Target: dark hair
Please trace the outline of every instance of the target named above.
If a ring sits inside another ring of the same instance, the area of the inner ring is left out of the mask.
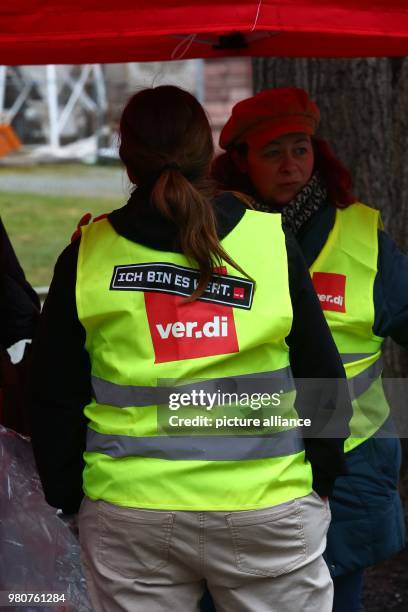
[[[338,208],[346,208],[357,200],[353,193],[353,186],[351,173],[336,156],[332,148],[328,142],[318,137],[312,137],[312,141],[315,157],[314,167],[318,170],[325,183],[331,203]]]
[[[327,188],[330,201],[333,205],[339,208],[345,208],[357,200],[352,191],[353,187],[351,175],[349,171],[337,157],[328,142],[320,138],[312,136],[312,142],[315,158],[314,169],[318,170]],[[238,155],[246,157],[248,148],[247,142],[240,144],[217,156],[214,160],[211,169],[211,175],[221,189],[238,190],[250,196],[256,195],[248,174],[241,172],[232,157],[234,150]]]
[[[248,147],[247,143],[241,143],[231,148],[227,151],[216,156],[213,161],[211,167],[211,176],[215,181],[219,189],[228,190],[236,190],[248,195],[254,195],[254,187],[247,173],[241,172],[233,159],[233,152],[245,159],[247,153]]]
[[[188,300],[196,299],[201,296],[211,278],[214,268],[221,265],[223,260],[245,275],[245,273],[224,250],[218,239],[215,214],[210,200],[215,191],[213,182],[209,178],[209,169],[214,151],[210,125],[202,106],[191,94],[174,86],[162,86],[143,90],[131,97],[124,110],[120,122],[120,142],[119,155],[126,167],[130,180],[137,185],[150,191],[150,203],[164,216],[172,221],[178,228],[178,236],[182,253],[198,263],[200,273],[199,284]]]

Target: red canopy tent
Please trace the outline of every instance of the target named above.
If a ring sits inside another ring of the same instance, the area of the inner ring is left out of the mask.
[[[96,63],[182,59],[201,57],[212,58],[228,55],[315,57],[408,56],[408,0],[154,0],[150,2],[135,0],[2,0],[0,7],[0,63],[11,65],[55,63]]]

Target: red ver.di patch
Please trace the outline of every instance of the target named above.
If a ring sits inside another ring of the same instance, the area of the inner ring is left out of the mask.
[[[170,294],[146,292],[144,295],[147,315],[155,354],[155,363],[159,363],[225,354],[234,353],[239,351],[233,312],[233,308],[210,302],[200,301],[185,303],[182,297]]]
[[[312,278],[313,284],[321,305],[322,310],[341,312],[346,312],[345,296],[346,282],[346,276],[341,274],[321,272],[314,272]]]

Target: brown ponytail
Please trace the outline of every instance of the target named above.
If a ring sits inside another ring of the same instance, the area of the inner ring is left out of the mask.
[[[162,86],[154,89],[146,89],[134,95],[125,107],[120,124],[121,141],[119,154],[126,167],[130,180],[139,186],[150,189],[150,203],[177,226],[180,245],[184,255],[198,263],[200,273],[199,284],[188,300],[191,301],[201,296],[210,280],[215,266],[220,266],[224,260],[241,273],[246,275],[240,266],[226,253],[218,239],[215,214],[211,202],[215,188],[208,178],[209,167],[213,156],[213,144],[211,130],[205,112],[197,100],[189,93],[173,86]]]

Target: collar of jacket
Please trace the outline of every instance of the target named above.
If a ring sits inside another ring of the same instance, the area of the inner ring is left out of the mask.
[[[330,232],[333,228],[336,216],[336,207],[327,202],[315,212],[304,224],[297,233],[296,238],[301,248],[304,257],[309,268],[311,266],[324,246],[326,242]]]
[[[116,231],[125,238],[153,249],[162,251],[181,252],[177,237],[178,232],[176,225],[164,217],[149,204],[149,195],[141,189],[137,189],[132,194],[126,205],[119,209],[115,210],[108,215],[109,220]],[[230,192],[224,192],[215,197],[212,203],[216,215],[218,235],[220,241],[231,232],[239,222],[245,213],[246,208],[243,202]]]

